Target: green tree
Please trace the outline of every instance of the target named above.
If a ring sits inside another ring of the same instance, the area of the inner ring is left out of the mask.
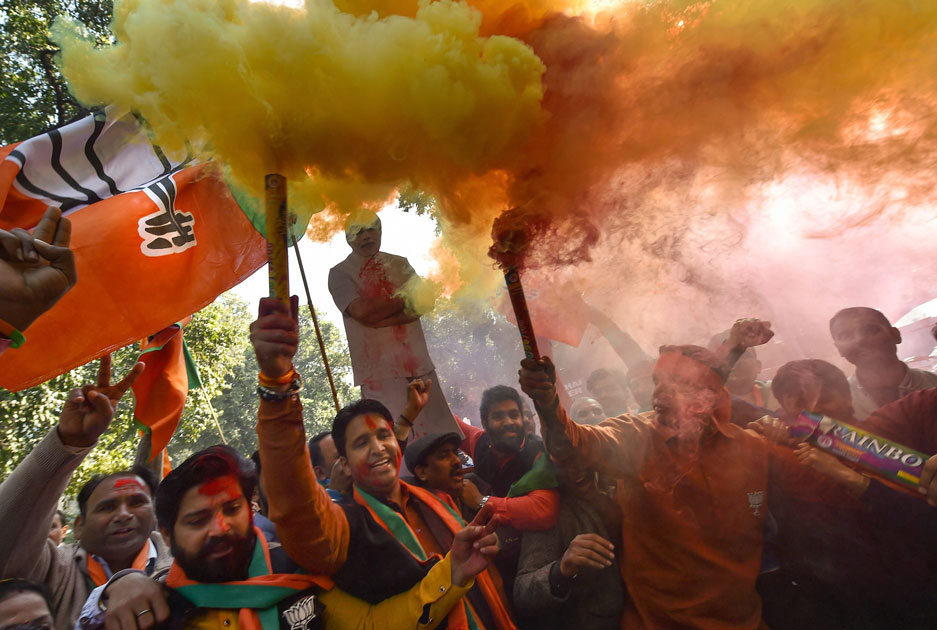
[[[256,391],[259,368],[246,334],[241,359],[237,367],[226,377],[223,390],[212,398],[212,405],[217,415],[228,444],[247,456],[257,449],[256,425],[258,402]],[[303,306],[299,313],[300,345],[293,364],[304,380],[304,386],[300,396],[304,409],[304,419],[308,436],[329,428],[336,412],[311,317]],[[340,403],[344,405],[360,395],[351,385],[351,362],[345,342],[338,328],[318,313],[320,325]],[[205,430],[192,443],[191,452],[220,442],[217,430]],[[171,444],[170,452],[175,452]]]
[[[80,21],[100,43],[112,41],[109,25],[113,4],[111,0],[0,0],[0,145],[22,140],[67,123],[88,113],[70,95],[65,81],[54,64],[54,58],[59,49],[48,39],[49,27],[58,15],[67,15]]]
[[[216,414],[226,438],[232,446],[248,456],[256,448],[257,366],[249,340],[249,325],[252,319],[246,302],[232,294],[226,294],[193,316],[184,333],[187,344],[200,372],[203,387],[191,391],[178,428],[168,447],[172,460],[177,463],[200,448],[220,442],[212,411]],[[70,389],[95,381],[98,363],[94,361],[35,387],[18,392],[0,391],[0,478],[5,478],[31,450],[57,423],[59,412]],[[129,394],[122,402],[111,426],[87,457],[70,482],[66,494],[73,495],[90,476],[128,467],[133,463],[138,443],[138,427],[133,420],[133,399]],[[301,346],[295,361],[297,369],[306,379],[302,395],[308,431],[313,432],[329,427],[335,411],[310,316],[300,313]],[[323,322],[322,328],[342,404],[356,397],[350,383],[350,360],[339,330],[329,322]],[[126,374],[139,356],[139,347],[135,344],[113,352],[113,377],[119,378]]]
[[[436,309],[421,318],[427,342],[444,392],[453,412],[461,417],[477,417],[482,392],[493,385],[504,384],[516,387],[518,363],[523,356],[523,350],[516,327],[486,305],[470,302],[439,303]]]

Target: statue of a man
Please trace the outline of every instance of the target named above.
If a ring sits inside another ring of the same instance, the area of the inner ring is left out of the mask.
[[[328,286],[336,305],[342,313],[351,357],[355,385],[360,385],[363,397],[380,400],[396,418],[406,407],[408,382],[417,378],[432,381],[429,401],[417,419],[405,418],[411,422],[417,420],[410,439],[430,433],[458,430],[442,390],[426,345],[419,314],[411,310],[400,288],[418,277],[406,258],[380,251],[382,233],[380,218],[372,211],[360,210],[350,216],[346,224],[346,239],[352,250],[348,257],[330,270]]]

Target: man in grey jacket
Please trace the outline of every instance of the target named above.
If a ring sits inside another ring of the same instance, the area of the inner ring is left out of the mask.
[[[58,424],[33,450],[0,486],[0,578],[26,578],[46,584],[52,593],[52,610],[58,630],[71,629],[91,589],[105,582],[114,572],[133,567],[154,571],[171,565],[169,549],[153,530],[155,520],[152,501],[152,492],[145,479],[131,470],[92,479],[79,495],[80,515],[76,521],[77,544],[56,546],[47,536],[60,497],[71,476],[111,422],[118,402],[144,369],[139,362],[124,379],[115,385],[110,385],[110,356],[101,359],[97,384],[70,391]]]

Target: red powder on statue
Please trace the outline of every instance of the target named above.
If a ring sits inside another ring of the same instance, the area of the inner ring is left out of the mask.
[[[377,256],[373,256],[364,263],[359,272],[359,278],[362,284],[361,289],[362,296],[367,298],[392,299],[398,288],[389,278],[384,264],[380,262]]]

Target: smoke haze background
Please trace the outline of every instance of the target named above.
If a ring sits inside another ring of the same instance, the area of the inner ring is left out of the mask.
[[[380,208],[401,184],[411,184],[434,195],[442,235],[430,274],[448,298],[439,308],[456,309],[488,300],[502,282],[486,252],[494,220],[512,207],[546,227],[522,256],[533,280],[563,282],[609,313],[651,353],[662,343],[705,341],[743,315],[770,319],[779,335],[763,354],[767,368],[796,357],[836,358],[826,324],[839,307],[861,304],[879,308],[892,320],[932,295],[937,97],[937,4],[907,0],[736,0],[594,3],[473,1],[469,2],[311,0],[300,10],[230,0],[221,3],[132,1],[118,6],[116,48],[93,50],[63,24],[55,32],[63,47],[63,70],[83,102],[119,102],[138,109],[152,122],[158,140],[177,145],[183,140],[230,165],[238,179],[258,185],[272,162],[296,180],[292,199],[322,212],[312,222],[309,235],[324,240],[340,229],[343,215],[362,204]],[[591,330],[579,353],[568,351],[570,364],[620,364]],[[177,45],[165,38],[183,21],[189,30]],[[562,318],[566,304],[560,298],[554,310]]]

